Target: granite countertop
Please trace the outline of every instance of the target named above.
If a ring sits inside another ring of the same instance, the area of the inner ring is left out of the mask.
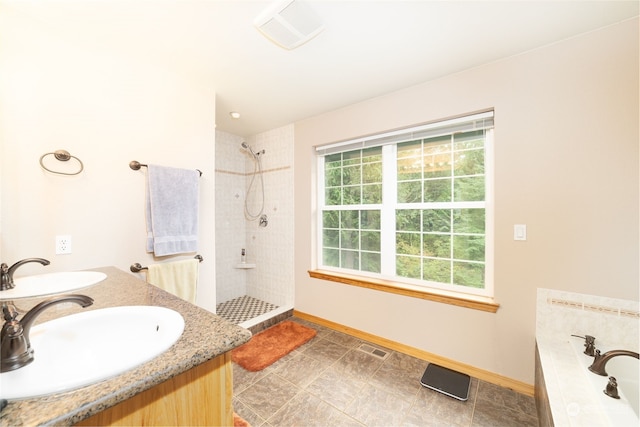
[[[179,340],[168,350],[154,359],[120,375],[73,391],[24,400],[10,400],[8,404],[0,413],[0,426],[71,425],[89,417],[179,374],[220,355],[246,342],[252,337],[248,330],[235,325],[208,311],[191,304],[114,267],[105,267],[91,270],[104,272],[108,276],[106,280],[96,285],[72,292],[89,296],[95,300],[93,305],[83,309],[74,304],[60,304],[45,311],[37,318],[37,323],[78,312],[125,305],[146,305],[167,307],[179,312],[185,320],[185,329]],[[13,301],[19,310],[28,310],[46,298],[26,298]]]

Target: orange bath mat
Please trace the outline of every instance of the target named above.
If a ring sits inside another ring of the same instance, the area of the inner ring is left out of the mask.
[[[233,426],[236,427],[251,427],[251,425],[245,420],[236,413],[234,411],[233,416]]]
[[[264,369],[295,349],[312,339],[316,334],[315,330],[291,321],[284,321],[272,327],[253,336],[250,341],[237,348],[232,351],[232,360],[247,370],[255,372]]]

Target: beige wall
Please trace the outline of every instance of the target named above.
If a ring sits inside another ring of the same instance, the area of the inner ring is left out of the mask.
[[[533,384],[536,287],[543,287],[627,299],[638,300],[639,167],[638,136],[638,19],[626,22],[527,53],[370,100],[296,123],[295,146],[295,309],[524,382]],[[313,267],[312,252],[313,186],[310,172],[314,166],[313,146],[493,107],[495,112],[495,299],[502,307],[494,314],[313,279],[306,272]],[[528,224],[528,241],[513,241],[513,224]]]
[[[146,62],[142,51],[139,58],[121,56],[116,52],[96,49],[80,37],[70,38],[5,6],[0,6],[0,112],[2,207],[1,213],[2,239],[0,249],[3,262],[12,263],[25,257],[44,257],[52,262],[46,269],[34,263],[22,267],[17,275],[90,268],[111,265],[127,270],[134,261],[147,265],[155,260],[145,252],[145,170],[133,171],[127,166],[131,160],[177,167],[201,169],[199,251],[205,259],[201,266],[198,304],[213,311],[215,307],[214,185],[215,95],[213,88],[196,86],[189,80]],[[65,149],[85,162],[85,172],[71,178],[43,172],[38,162],[41,155],[59,149]],[[55,255],[54,244],[56,234],[71,234],[73,253],[69,255]],[[128,42],[114,40],[112,46]]]

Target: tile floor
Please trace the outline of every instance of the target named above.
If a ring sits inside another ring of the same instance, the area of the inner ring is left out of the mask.
[[[419,381],[428,363],[424,361],[387,349],[388,355],[384,360],[356,349],[364,342],[356,338],[298,318],[293,316],[292,320],[316,329],[318,333],[315,338],[262,371],[250,373],[234,363],[234,410],[254,427],[303,426],[489,426],[538,426],[534,398],[472,378],[468,400],[463,402],[421,386]],[[383,348],[368,342],[372,347]]]
[[[256,317],[278,308],[276,305],[245,295],[216,305],[216,314],[235,324],[239,324],[248,320]]]

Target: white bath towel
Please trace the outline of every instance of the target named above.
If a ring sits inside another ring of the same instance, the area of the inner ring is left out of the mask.
[[[172,262],[153,264],[148,266],[147,275],[147,282],[156,286],[181,298],[192,303],[195,303],[197,288],[199,261],[196,259],[185,260]]]
[[[149,164],[148,166],[147,181],[147,252],[154,252],[156,256],[161,256],[184,253],[197,252],[198,216],[198,187],[199,175],[198,171],[153,165]]]

